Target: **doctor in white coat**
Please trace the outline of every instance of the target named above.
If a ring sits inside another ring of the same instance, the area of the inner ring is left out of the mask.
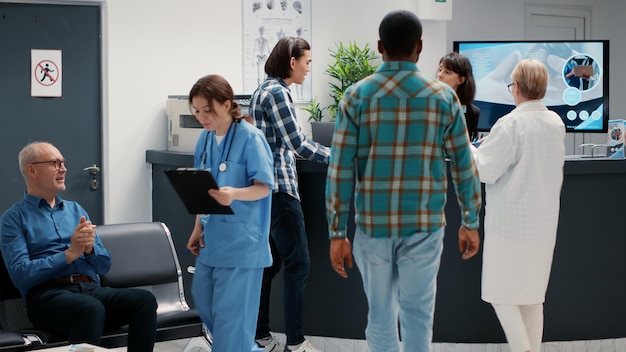
[[[492,304],[505,333],[511,352],[540,352],[543,331],[543,304],[550,274],[556,238],[560,203],[560,194],[563,178],[565,128],[560,116],[548,110],[541,100],[545,95],[548,81],[548,73],[542,62],[526,58],[516,65],[511,75],[511,83],[508,87],[514,98],[516,109],[499,119],[481,145],[473,150],[481,182],[485,183],[485,211],[482,283],[482,299]]]

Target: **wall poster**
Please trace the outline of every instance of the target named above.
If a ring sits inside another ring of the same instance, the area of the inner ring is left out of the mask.
[[[252,94],[265,77],[265,72],[264,68],[266,60],[277,41],[284,36],[302,37],[312,46],[311,39],[311,5],[310,0],[242,0],[243,28],[243,64],[244,94]],[[294,102],[307,102],[312,100],[312,94],[311,73],[306,76],[303,85],[291,84],[290,89]]]

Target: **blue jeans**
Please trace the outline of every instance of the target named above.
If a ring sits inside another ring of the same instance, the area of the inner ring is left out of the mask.
[[[443,246],[444,227],[433,233],[417,233],[405,239],[372,238],[357,229],[354,238],[354,258],[361,274],[365,293],[368,301],[368,321],[365,333],[370,352],[400,352],[400,346],[398,335],[398,319],[400,323],[400,334],[405,351],[427,352],[431,350],[432,332],[436,290],[436,282]]]
[[[270,238],[270,243],[273,259],[273,266],[264,269],[260,300],[259,314],[257,324],[256,339],[270,336],[269,319],[269,312],[270,294],[272,281],[283,264],[283,302],[285,329],[287,344],[292,345],[300,344],[304,341],[303,320],[304,292],[310,269],[310,258],[303,214],[300,202],[288,194],[283,192],[273,193],[272,204]]]

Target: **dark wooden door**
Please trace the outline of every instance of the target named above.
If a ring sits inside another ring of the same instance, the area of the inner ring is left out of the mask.
[[[24,197],[25,185],[19,169],[17,156],[22,147],[32,141],[48,141],[56,145],[68,161],[66,182],[67,190],[60,195],[65,199],[78,201],[89,213],[93,223],[103,224],[101,173],[92,174],[84,169],[94,165],[101,168],[102,148],[101,10],[99,5],[60,5],[0,2],[0,154],[2,162],[0,168],[0,213]],[[62,97],[31,97],[31,53],[32,49],[60,50],[62,54]]]

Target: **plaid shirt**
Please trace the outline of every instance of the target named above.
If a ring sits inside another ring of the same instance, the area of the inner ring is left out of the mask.
[[[307,139],[298,124],[294,105],[290,94],[290,90],[283,80],[275,77],[268,77],[257,89],[252,95],[250,105],[250,113],[256,125],[264,134],[273,153],[274,163],[274,175],[275,183],[274,192],[285,192],[299,200],[297,177],[295,165],[295,154],[305,159],[328,163],[329,157],[329,148]]]
[[[478,215],[481,204],[480,182],[471,153],[463,112],[455,93],[446,85],[419,73],[415,62],[384,62],[375,73],[349,88],[340,102],[326,185],[326,203],[330,238],[342,238],[346,236],[346,226],[350,202],[354,185],[356,222],[361,231],[375,238],[404,238],[416,233],[432,232],[444,226],[447,183],[446,156],[450,159],[450,169],[462,215],[462,223],[469,228],[478,228]]]

